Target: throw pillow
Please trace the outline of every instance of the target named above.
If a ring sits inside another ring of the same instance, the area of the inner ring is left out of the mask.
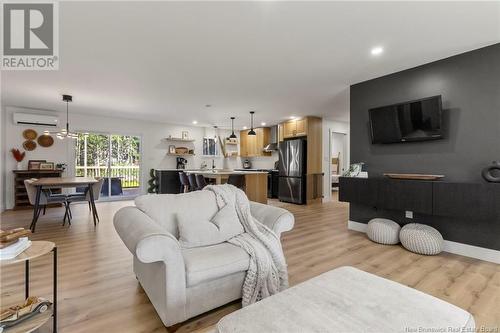
[[[226,205],[215,214],[211,220],[204,220],[194,219],[188,215],[181,214],[177,214],[179,234],[179,240],[182,247],[189,248],[205,246],[217,244],[224,242],[235,236],[244,232],[243,227],[238,218],[234,205]]]

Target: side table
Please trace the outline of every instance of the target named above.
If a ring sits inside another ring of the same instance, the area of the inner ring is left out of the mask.
[[[30,260],[34,259],[52,252],[53,254],[53,294],[52,307],[43,313],[40,313],[14,326],[4,329],[4,333],[32,332],[39,328],[44,324],[52,317],[53,319],[53,332],[57,333],[57,248],[54,242],[47,241],[33,241],[30,247],[13,259],[0,261],[0,267],[3,267],[18,263],[25,262],[25,299],[29,297],[30,285]]]

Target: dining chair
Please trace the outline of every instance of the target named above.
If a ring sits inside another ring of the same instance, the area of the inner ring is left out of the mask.
[[[72,218],[70,204],[76,202],[82,202],[87,201],[89,206],[89,210],[92,210],[91,203],[90,194],[88,190],[83,193],[79,193],[73,194],[68,195],[67,199],[68,207],[68,212]],[[104,177],[96,177],[97,182],[91,185],[94,201],[98,200],[100,196],[102,187],[106,178]],[[99,218],[97,211],[94,212],[96,216],[98,222]]]
[[[190,187],[190,191],[194,191],[199,190],[196,179],[196,175],[191,173],[189,174],[188,175],[189,183]]]
[[[179,176],[181,185],[180,191],[181,193],[185,193],[189,192],[190,184],[188,177],[183,171],[179,172]]]
[[[67,200],[67,196],[64,194],[55,194],[51,195],[50,192],[45,191],[41,191],[39,200],[38,209],[39,211],[35,212],[37,220],[43,208],[44,213],[47,205],[50,204],[60,203],[65,206],[65,213],[63,219],[63,226],[68,218],[68,224],[72,224],[71,223],[70,215],[68,209],[69,206]],[[34,178],[29,179],[25,179],[24,182],[30,204],[35,207],[36,205],[36,196],[37,188],[32,184],[38,179]],[[31,224],[30,229],[34,232],[35,226]]]
[[[206,181],[204,176],[200,174],[197,174],[196,176],[196,180],[198,189],[202,189],[208,185]]]
[[[227,183],[232,185],[240,189],[244,189],[245,187],[245,179],[244,175],[237,175],[231,174],[233,175],[229,175],[227,182]]]

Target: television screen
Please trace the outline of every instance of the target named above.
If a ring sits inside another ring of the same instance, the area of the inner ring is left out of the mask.
[[[442,120],[441,111],[442,111],[441,96],[435,96],[419,100],[375,108],[369,110],[370,123],[372,138],[372,143],[390,143],[420,141],[440,139],[442,138],[441,124]]]

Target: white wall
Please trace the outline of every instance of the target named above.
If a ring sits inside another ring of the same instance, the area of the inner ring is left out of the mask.
[[[331,170],[331,143],[330,141],[332,132],[343,133],[347,135],[347,147],[350,147],[350,138],[349,123],[347,122],[334,121],[323,119],[323,164],[324,180],[323,189],[324,201],[329,201],[331,198],[331,184],[330,180]],[[347,148],[345,159],[348,166],[350,163],[350,152]]]
[[[5,171],[4,173],[5,167],[5,149],[5,109],[3,104],[1,84],[2,80],[1,79],[2,73],[0,70],[0,212],[2,212],[5,208]],[[0,220],[1,222],[1,215]]]
[[[161,139],[169,136],[180,137],[183,131],[189,131],[190,136],[195,140],[194,147],[196,156],[185,157],[188,161],[187,168],[199,168],[203,160],[210,167],[213,159],[200,156],[202,152],[202,139],[206,131],[203,127],[182,126],[162,123],[146,120],[140,121],[121,118],[114,118],[103,116],[72,114],[70,108],[70,124],[71,130],[80,131],[110,133],[141,136],[142,142],[142,192],[146,192],[150,168],[176,168],[176,162],[175,157],[166,155],[170,143]],[[47,128],[36,126],[15,125],[13,121],[13,113],[27,110],[7,106],[3,123],[2,135],[5,139],[2,143],[3,154],[1,155],[6,164],[3,173],[6,181],[1,183],[5,191],[4,199],[6,209],[13,208],[13,175],[12,170],[16,168],[16,163],[8,151],[12,148],[22,149],[23,138],[22,133],[25,128],[33,128],[40,134]],[[75,157],[73,144],[73,140],[55,140],[54,146],[48,148],[38,147],[33,151],[27,153],[22,167],[27,168],[28,159],[44,159],[51,162],[69,164],[65,175],[73,175]],[[224,166],[231,168],[241,168],[241,158],[229,158]],[[58,115],[61,121],[65,124],[65,114],[51,111],[30,110],[32,113]],[[274,165],[274,158],[265,158],[254,164],[258,167],[264,167],[261,165]],[[220,157],[214,158],[217,168],[222,168],[225,160]],[[227,130],[218,130],[219,135],[228,136],[231,132]],[[187,148],[194,144],[186,143]]]
[[[255,157],[247,158],[250,160],[251,164],[251,168],[256,169],[274,169],[274,165],[275,163],[278,159],[278,152],[274,151],[273,151],[271,155],[272,156],[260,157]]]
[[[0,102],[0,213],[5,209],[5,172],[4,174],[6,157],[5,148],[5,114],[3,104],[2,106]],[[1,102],[1,96],[0,99]]]

